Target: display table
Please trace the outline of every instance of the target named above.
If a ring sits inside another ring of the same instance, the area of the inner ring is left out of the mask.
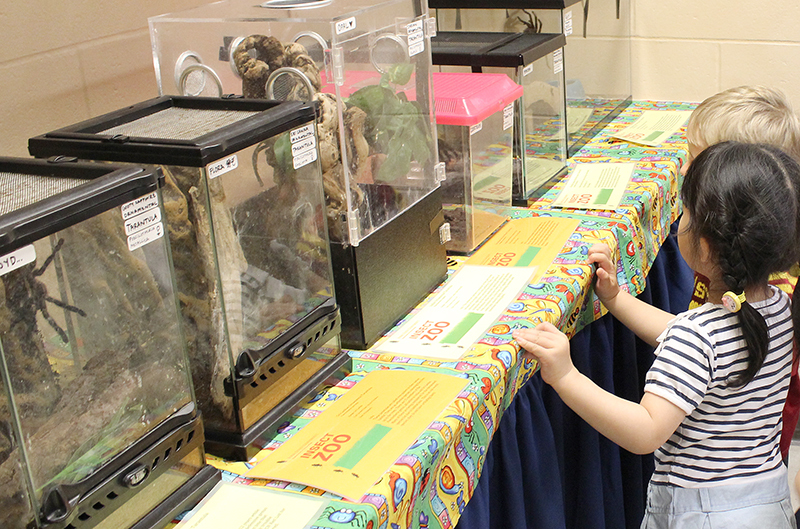
[[[611,139],[604,132],[586,144],[570,162],[635,161],[637,165],[620,207],[613,211],[562,210],[550,206],[564,183],[559,182],[527,208],[508,208],[505,214],[512,218],[531,216],[565,216],[580,219],[580,224],[538,284],[529,285],[490,331],[460,361],[448,362],[352,350],[352,373],[306,403],[280,435],[268,440],[255,461],[264,457],[316,417],[367,374],[376,369],[426,370],[457,375],[469,380],[466,390],[389,469],[390,478],[379,481],[357,504],[326,492],[294,483],[242,478],[252,464],[209,459],[222,470],[225,480],[330,498],[330,503],[313,527],[322,528],[451,528],[461,519],[461,527],[534,527],[541,528],[632,527],[643,500],[642,491],[650,472],[646,459],[629,455],[604,439],[568,411],[535,372],[536,363],[523,359],[510,342],[512,326],[521,322],[551,321],[571,336],[575,365],[606,389],[637,400],[653,350],[633,338],[610,317],[602,317],[605,311],[591,289],[592,269],[585,262],[588,247],[599,240],[608,243],[619,255],[618,279],[622,287],[667,310],[679,311],[690,296],[692,274],[681,260],[674,239],[666,239],[678,215],[679,168],[688,155],[682,132],[654,150]],[[606,132],[625,126],[644,110],[663,109],[692,110],[691,104],[636,101],[607,127]],[[451,259],[451,271],[462,265],[463,258]],[[403,479],[405,488],[394,486]]]

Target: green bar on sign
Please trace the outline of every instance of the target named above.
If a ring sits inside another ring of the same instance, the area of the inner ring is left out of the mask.
[[[474,190],[479,190],[489,186],[489,185],[494,183],[501,179],[500,177],[494,176],[489,176],[479,181],[474,184]]]
[[[455,344],[480,320],[483,314],[479,313],[468,313],[441,341],[441,343],[450,344]]]
[[[601,189],[596,198],[593,204],[607,204],[609,199],[611,196],[614,190],[610,188]]]
[[[516,267],[522,267],[529,266],[530,264],[541,249],[540,247],[529,247],[520,257],[514,265]]]
[[[652,141],[656,139],[663,134],[664,134],[665,131],[655,131],[643,139],[646,141]]]
[[[349,469],[353,469],[363,458],[366,454],[380,442],[393,428],[380,424],[376,424],[346,452],[334,463],[336,466]]]

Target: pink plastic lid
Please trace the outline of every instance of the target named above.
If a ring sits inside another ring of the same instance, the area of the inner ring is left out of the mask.
[[[523,94],[523,87],[517,84],[505,74],[442,72],[433,72],[433,90],[435,102],[436,124],[470,126],[475,125],[494,113],[500,111]]]

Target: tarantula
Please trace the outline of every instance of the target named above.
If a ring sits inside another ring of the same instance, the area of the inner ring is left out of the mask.
[[[17,276],[22,281],[8,282],[6,286],[7,291],[8,307],[16,317],[11,324],[24,323],[30,332],[34,332],[36,325],[36,317],[39,312],[56,332],[64,343],[68,343],[68,338],[66,333],[52,317],[49,313],[47,307],[48,302],[67,311],[86,317],[86,313],[81,309],[54,298],[48,294],[45,284],[38,279],[48,268],[63,245],[64,240],[60,239],[50,254],[39,268],[35,268],[35,265],[27,266],[20,270],[21,273]]]
[[[542,32],[543,23],[536,14],[525,9],[520,10],[527,15],[528,19],[527,21],[518,16],[516,17],[518,21],[525,25],[526,29],[522,32],[527,33],[535,33],[537,34]]]

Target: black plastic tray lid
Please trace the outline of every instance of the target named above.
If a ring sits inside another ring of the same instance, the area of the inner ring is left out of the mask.
[[[100,163],[79,163],[75,159],[61,158],[50,160],[0,157],[0,194],[3,198],[0,208],[0,255],[4,255],[33,242],[154,191],[163,185],[163,175],[159,169],[132,165],[123,166]]]
[[[444,9],[449,8],[472,9],[563,9],[580,2],[582,0],[429,0],[428,5],[430,9]]]
[[[431,40],[432,62],[436,65],[458,65],[478,67],[516,67],[528,65],[563,47],[566,43],[565,35],[558,33],[519,33],[485,32],[446,31],[440,32]]]
[[[200,167],[268,138],[315,119],[316,107],[314,102],[260,100],[237,98],[165,96],[153,99],[29,139],[29,154],[38,157],[62,155],[75,156],[82,159]]]

